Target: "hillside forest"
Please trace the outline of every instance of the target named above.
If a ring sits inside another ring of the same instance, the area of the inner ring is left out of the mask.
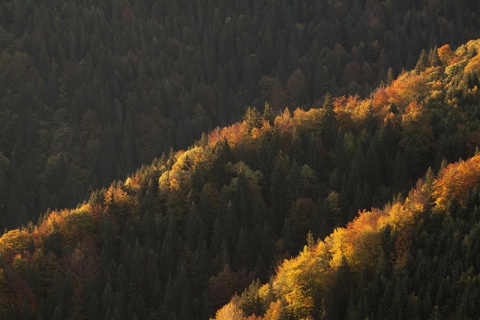
[[[227,319],[231,320],[348,319],[475,319],[479,313],[479,271],[480,137],[480,47],[477,4],[470,1],[302,1],[291,4],[281,1],[184,2],[142,1],[109,2],[89,0],[37,2],[18,0],[0,3],[2,53],[0,57],[0,221],[6,228],[0,239],[0,319]]]
[[[105,1],[101,0],[59,1],[4,0],[0,7],[0,230],[18,228],[56,208],[74,207],[94,190],[108,187],[113,180],[121,179],[173,150],[185,149],[210,130],[240,121],[249,105],[263,111],[266,101],[276,116],[288,106],[291,112],[298,108],[322,107],[325,94],[368,97],[378,85],[389,83],[404,70],[413,70],[419,57],[447,43],[454,48],[479,36],[478,1],[459,0],[399,1],[362,1],[358,0],[322,1],[301,0],[293,3],[283,0],[182,1],[146,0]]]
[[[36,224],[6,232],[0,240],[0,316],[6,319],[205,319],[340,319],[469,318],[478,313],[478,244],[478,184],[480,177],[478,89],[480,70],[480,40],[472,40],[454,50],[447,44],[416,62],[416,67],[375,90],[369,98],[354,96],[327,97],[320,108],[288,110],[276,116],[268,105],[262,112],[250,107],[240,122],[210,132],[186,150],[170,153],[141,168],[125,180],[117,180],[108,187],[92,192],[88,200],[74,208],[51,211]]]

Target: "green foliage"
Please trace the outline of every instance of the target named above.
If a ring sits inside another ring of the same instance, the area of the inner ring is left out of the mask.
[[[452,318],[472,318],[476,315],[478,204],[476,170],[455,170],[440,163],[470,157],[480,142],[478,99],[479,41],[471,41],[455,50],[446,46],[422,56],[416,70],[393,78],[393,67],[398,74],[403,66],[411,67],[427,37],[452,42],[472,36],[478,24],[462,0],[456,16],[433,0],[422,4],[388,1],[380,5],[374,1],[349,3],[217,2],[209,3],[138,1],[127,6],[117,2],[8,2],[0,5],[3,27],[0,31],[0,94],[0,223],[15,227],[49,207],[72,207],[93,188],[101,187],[168,150],[170,152],[122,180],[91,194],[89,201],[73,210],[48,211],[38,224],[6,232],[0,240],[0,318],[7,318],[171,319],[244,318],[256,319],[325,318],[428,318],[446,314]],[[378,87],[368,98],[332,96],[358,90],[369,93],[371,86],[388,76],[388,84]],[[239,120],[245,105],[250,105],[241,122],[206,133],[190,149],[177,152],[214,126]],[[433,171],[407,195],[407,191],[428,168],[444,168],[435,182]],[[444,31],[418,32],[416,25],[422,23]],[[472,24],[468,29],[455,28],[461,22]],[[259,285],[277,272],[268,285]],[[310,110],[295,109],[298,104]],[[460,179],[450,173],[463,173]]]

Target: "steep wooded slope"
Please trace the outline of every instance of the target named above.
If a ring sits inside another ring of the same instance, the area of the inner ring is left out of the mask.
[[[252,283],[247,290],[235,297],[217,312],[216,319],[425,319],[470,319],[478,316],[478,288],[480,261],[477,254],[479,239],[479,207],[480,155],[477,154],[469,159],[448,165],[443,164],[436,178],[430,168],[424,178],[420,179],[404,200],[397,199],[380,209],[364,210],[344,228],[338,228],[320,242],[309,235],[307,244],[299,255],[280,264],[275,275],[268,284]],[[404,127],[404,132],[416,132],[423,135],[411,145],[422,149],[421,141],[431,139],[432,133],[422,123],[422,114],[426,109],[433,113],[445,103],[458,110],[478,109],[478,97],[478,41],[472,41],[453,52],[448,45],[439,49],[440,64],[436,67],[424,66],[413,73],[403,75],[388,87],[378,89],[365,106],[378,117],[395,121],[397,106],[404,106],[401,121],[410,125],[412,120],[417,125],[413,128]],[[337,110],[349,119],[362,112],[361,103],[355,105],[352,99],[342,99]],[[473,123],[478,123],[478,115],[466,119],[465,114],[457,124],[458,127],[473,128]],[[473,145],[477,145],[474,132],[464,134]],[[415,101],[405,101],[402,92],[415,95]]]
[[[472,41],[453,51],[447,45],[418,61],[416,69],[379,88],[367,100],[356,97],[325,98],[322,108],[285,110],[277,116],[268,105],[262,113],[253,108],[248,109],[242,122],[212,131],[187,150],[170,154],[144,167],[124,181],[117,181],[108,188],[93,192],[88,201],[74,209],[49,212],[38,224],[8,232],[0,240],[0,316],[9,319],[33,319],[40,315],[48,319],[83,318],[91,319],[118,318],[206,319],[255,278],[266,281],[277,264],[303,248],[307,233],[311,231],[310,246],[355,218],[359,209],[382,207],[400,193],[405,194],[430,165],[437,173],[444,159],[450,162],[473,155],[478,144],[479,120],[479,76],[478,54],[480,41]],[[326,243],[338,241],[339,250],[333,266],[325,265],[328,270],[358,269],[366,260],[380,269],[381,255],[367,249],[372,256],[358,257],[357,242],[345,242],[342,234],[361,223],[355,222],[345,229],[338,229]],[[389,224],[404,223],[405,214],[407,203],[396,199],[391,206],[362,216],[366,226],[358,235],[372,229],[372,241],[378,241],[376,219],[384,215]],[[299,290],[300,303],[291,310],[277,301],[279,310],[290,310],[292,316],[314,314],[322,308],[315,299]],[[457,188],[446,184],[436,192],[448,195]],[[400,264],[408,250],[399,248],[394,250]],[[327,281],[344,288],[330,276]],[[449,207],[450,200],[437,205]],[[472,185],[463,182],[465,190]]]
[[[358,217],[344,228],[338,228],[322,241],[315,242],[312,237],[299,256],[285,261],[278,268],[276,274],[269,283],[262,286],[257,281],[217,312],[216,319],[254,319],[425,319],[473,319],[478,315],[479,277],[480,260],[477,253],[479,240],[480,197],[478,185],[480,180],[480,155],[449,165],[435,178],[430,170],[424,179],[420,179],[404,201],[397,201],[382,208],[361,212]]]

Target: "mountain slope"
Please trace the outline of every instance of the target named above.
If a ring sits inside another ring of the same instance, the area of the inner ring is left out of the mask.
[[[387,205],[382,209],[361,212],[358,217],[344,228],[339,228],[323,240],[315,243],[312,238],[298,257],[282,262],[271,282],[262,286],[255,284],[216,313],[216,319],[243,319],[252,314],[263,315],[247,319],[424,319],[428,318],[461,319],[474,318],[478,313],[478,270],[480,263],[477,253],[478,245],[480,195],[478,185],[480,178],[480,154],[467,160],[448,165],[435,180],[432,172],[428,171],[425,180],[421,179],[405,200]]]
[[[286,110],[277,115],[267,104],[262,114],[254,108],[247,109],[243,121],[211,132],[189,149],[165,156],[142,168],[124,181],[116,181],[108,188],[93,192],[88,200],[75,209],[49,212],[38,224],[7,232],[0,240],[0,316],[7,319],[32,319],[39,315],[48,319],[83,318],[90,319],[119,318],[206,319],[256,278],[266,281],[278,263],[299,252],[309,231],[311,249],[316,238],[323,238],[336,230],[327,242],[339,248],[332,267],[325,263],[325,272],[339,269],[347,275],[361,268],[367,260],[375,271],[390,260],[371,250],[359,256],[355,242],[345,242],[346,231],[363,223],[366,230],[359,229],[357,239],[363,239],[363,233],[372,235],[371,241],[380,241],[375,229],[388,224],[403,230],[405,212],[418,212],[398,200],[388,208],[363,215],[346,229],[339,228],[355,218],[359,209],[382,207],[398,194],[404,194],[430,166],[440,170],[443,158],[450,162],[473,154],[478,142],[478,102],[479,67],[476,63],[480,41],[472,41],[454,51],[445,46],[430,54],[429,60],[419,60],[416,69],[377,89],[370,98],[346,97],[332,98],[327,95],[321,108]],[[284,308],[281,299],[273,309],[303,315],[323,311],[317,303],[321,292],[312,297],[302,289],[289,293],[285,284],[285,295],[292,297],[293,309]],[[338,286],[339,293],[348,289],[348,278],[331,271],[333,277],[319,278]],[[400,267],[407,256],[399,241],[395,259]],[[339,294],[332,303],[343,304],[343,295]],[[453,187],[445,184],[445,194],[449,196]],[[318,284],[323,288],[330,288],[328,284]]]
[[[359,216],[343,228],[338,228],[322,241],[315,241],[309,234],[308,243],[297,257],[284,260],[269,283],[262,286],[257,282],[216,312],[216,319],[252,319],[422,319],[430,318],[457,319],[475,318],[478,314],[478,270],[480,262],[476,253],[478,240],[480,157],[477,153],[474,157],[445,166],[445,161],[437,176],[429,169],[424,179],[420,179],[404,200],[397,199],[380,209],[359,212]],[[414,122],[415,128],[403,127],[404,131],[423,135],[411,147],[423,148],[421,142],[432,135],[422,122],[422,113],[429,112],[433,118],[444,103],[454,110],[443,110],[443,114],[460,110],[458,128],[475,128],[475,131],[463,133],[471,147],[478,146],[476,138],[478,115],[469,110],[478,110],[478,41],[472,41],[453,52],[448,45],[440,48],[438,66],[427,66],[400,77],[387,87],[378,89],[370,100],[340,99],[337,108],[337,114],[342,114],[349,121],[365,112],[365,108],[376,117],[389,121]],[[401,116],[395,113],[403,109]]]

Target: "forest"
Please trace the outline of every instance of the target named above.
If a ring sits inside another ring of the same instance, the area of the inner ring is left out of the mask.
[[[9,319],[397,319],[474,319],[479,313],[478,207],[480,203],[480,52],[478,4],[467,1],[301,1],[291,5],[283,1],[198,1],[191,5],[183,1],[54,1],[38,2],[18,0],[0,4],[1,29],[0,85],[0,226],[6,229],[0,239],[0,319]]]
[[[102,0],[60,1],[5,0],[0,5],[0,206],[0,230],[17,228],[46,214],[51,209],[72,208],[88,197],[92,191],[103,188],[172,151],[189,148],[203,133],[240,121],[249,106],[262,110],[267,101],[275,115],[288,109],[322,107],[325,94],[368,97],[377,86],[390,82],[404,70],[412,70],[424,49],[427,53],[447,43],[455,47],[480,36],[479,7],[476,1],[461,0],[397,1],[324,0],[318,1],[252,0],[198,0],[190,4],[182,0],[158,0],[106,1]]]

